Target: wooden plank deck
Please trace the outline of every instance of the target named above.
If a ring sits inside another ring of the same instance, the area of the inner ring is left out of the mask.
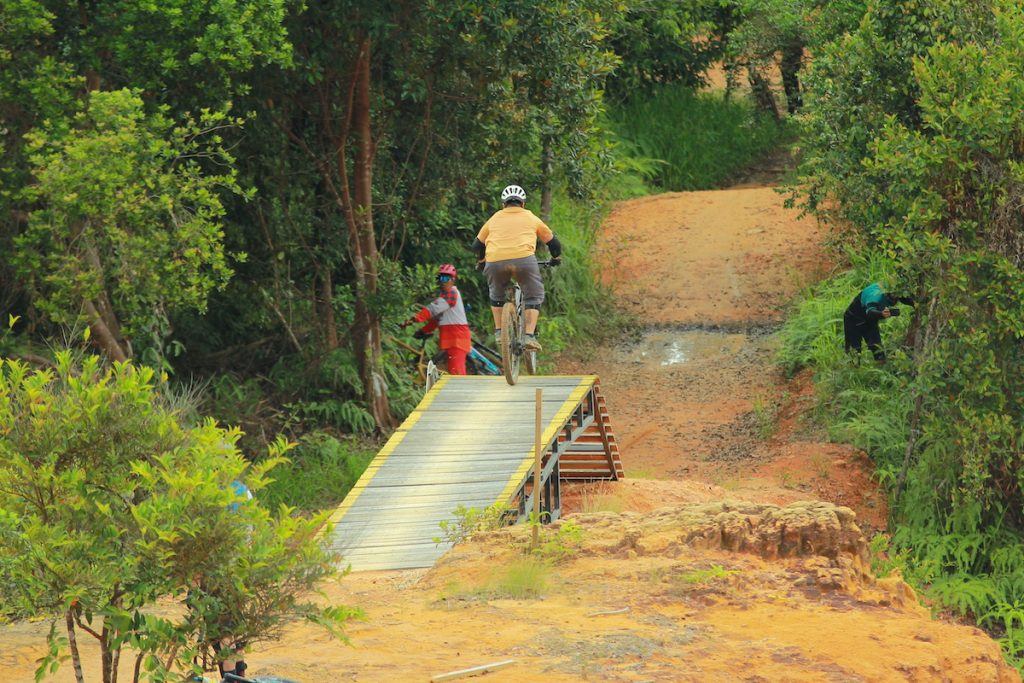
[[[434,386],[384,446],[334,514],[330,545],[354,571],[429,567],[451,547],[446,543],[436,544],[432,539],[441,535],[439,522],[456,520],[453,512],[458,505],[480,509],[510,499],[531,469],[534,461],[535,389],[543,389],[542,415],[543,443],[548,444],[564,429],[597,382],[596,376],[524,376],[516,386],[509,386],[502,377],[445,376]],[[578,455],[589,464],[577,466],[580,479],[596,472],[595,478],[616,479],[622,475],[616,446],[614,463],[605,448],[595,448],[592,431],[600,437],[597,423],[582,436],[589,442]],[[608,420],[600,400],[602,426]]]

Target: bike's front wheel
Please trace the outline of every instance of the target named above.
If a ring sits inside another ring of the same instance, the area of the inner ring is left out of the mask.
[[[429,392],[432,387],[439,381],[442,372],[440,368],[436,366],[432,360],[428,362],[425,375],[425,380],[424,393]]]
[[[521,349],[521,322],[515,304],[507,301],[502,310],[502,322],[500,343],[504,375],[508,384],[515,385],[518,379]]]
[[[526,371],[529,375],[537,375],[537,351],[524,350],[522,355]]]

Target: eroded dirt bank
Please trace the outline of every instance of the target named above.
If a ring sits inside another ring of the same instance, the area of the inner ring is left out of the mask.
[[[568,682],[897,681],[1020,681],[1019,675],[1002,661],[997,644],[978,629],[931,618],[905,585],[894,579],[876,581],[868,570],[865,532],[883,526],[885,511],[862,454],[812,434],[798,417],[812,397],[806,378],[787,383],[772,367],[773,337],[785,301],[807,280],[825,271],[819,227],[781,208],[782,198],[770,188],[745,187],[725,191],[671,194],[623,203],[610,219],[600,241],[607,276],[616,289],[615,303],[637,318],[639,333],[580,358],[560,358],[559,372],[599,374],[629,477],[624,482],[576,489],[566,500],[568,515],[559,526],[579,525],[581,547],[575,555],[534,577],[521,566],[529,529],[520,527],[483,535],[455,549],[430,571],[356,573],[325,585],[325,599],[363,607],[368,619],[349,628],[351,647],[332,641],[312,626],[293,625],[279,643],[258,645],[248,657],[251,674],[276,674],[301,681],[429,681],[434,675],[512,659],[510,666],[471,680]],[[46,628],[45,624],[21,624],[0,629],[0,681],[29,682]],[[540,592],[536,597],[512,599],[507,591],[517,581]],[[86,681],[98,680],[97,659],[89,655]],[[52,681],[73,681],[67,666]]]

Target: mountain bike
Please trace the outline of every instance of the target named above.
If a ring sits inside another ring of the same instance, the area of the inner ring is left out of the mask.
[[[251,678],[238,676],[232,673],[226,673],[221,683],[296,683],[295,681],[274,676]]]
[[[402,350],[402,354],[415,369],[417,377],[417,384],[423,386],[426,392],[440,377],[441,373],[447,371],[447,353],[442,349],[431,355],[426,350],[427,339],[420,340],[418,346],[400,339],[389,336],[386,340]],[[472,341],[472,347],[466,358],[466,366],[467,374],[496,376],[502,374],[501,365],[501,357],[499,352],[481,343],[475,337]]]
[[[228,672],[220,679],[212,679],[208,677],[194,677],[190,679],[190,683],[297,683],[296,681],[275,676],[264,676],[251,678],[237,675],[237,674]]]
[[[492,375],[496,376],[502,374],[501,365],[501,356],[499,352],[483,344],[476,339],[471,339],[472,346],[466,357],[466,370],[469,375]],[[447,355],[442,349],[431,360],[440,371],[447,371]]]
[[[521,365],[525,367],[528,374],[537,374],[537,351],[528,351],[523,346],[524,326],[524,304],[522,292],[517,282],[511,279],[506,287],[506,302],[502,310],[501,338],[500,343],[503,373],[509,385],[515,385],[518,381]],[[556,267],[558,262],[544,261],[537,264],[542,268]]]

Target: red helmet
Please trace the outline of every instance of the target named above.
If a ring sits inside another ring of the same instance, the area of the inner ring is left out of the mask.
[[[437,275],[450,275],[453,279],[457,277],[457,272],[455,267],[451,264],[444,264],[438,267]]]

